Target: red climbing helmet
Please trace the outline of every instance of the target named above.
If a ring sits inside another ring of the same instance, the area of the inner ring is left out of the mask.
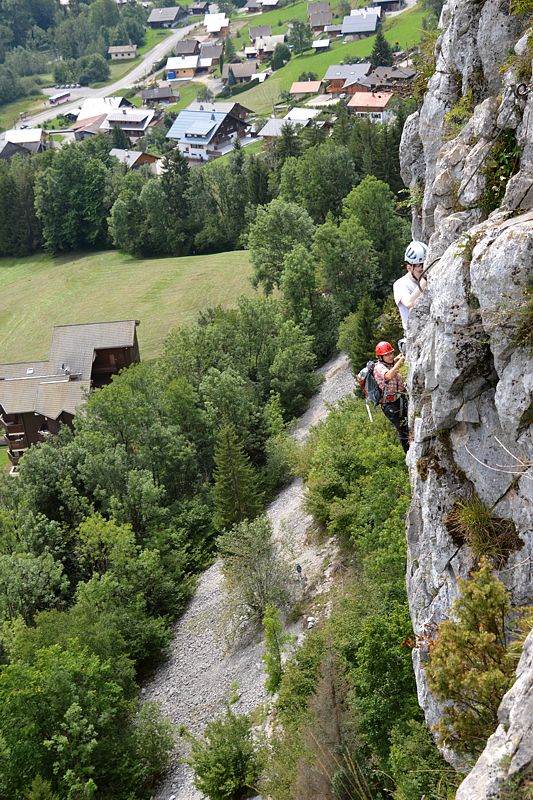
[[[376,356],[380,357],[388,354],[394,353],[394,349],[389,342],[381,341],[376,345],[375,352]]]

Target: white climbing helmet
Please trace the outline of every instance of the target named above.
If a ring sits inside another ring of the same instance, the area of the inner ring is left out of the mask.
[[[405,261],[412,265],[416,265],[423,264],[426,258],[428,248],[426,244],[413,239],[407,247],[405,253]]]

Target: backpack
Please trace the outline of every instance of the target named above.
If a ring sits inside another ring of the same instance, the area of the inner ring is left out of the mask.
[[[375,407],[379,405],[382,397],[382,393],[373,374],[374,372],[375,362],[369,361],[365,367],[357,374],[356,379],[360,386],[365,396],[366,400],[371,402]]]

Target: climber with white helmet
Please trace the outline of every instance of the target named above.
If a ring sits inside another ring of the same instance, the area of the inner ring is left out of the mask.
[[[381,398],[380,402],[383,412],[387,418],[395,426],[401,445],[406,453],[409,448],[409,434],[407,418],[407,403],[406,390],[402,379],[398,371],[406,359],[402,353],[394,358],[394,349],[389,342],[382,341],[378,343],[375,349],[375,353],[378,360],[373,369],[373,374],[381,392]]]
[[[405,253],[405,258],[407,273],[394,283],[393,288],[394,299],[399,309],[404,329],[406,331],[408,318],[411,309],[418,298],[423,292],[426,286],[426,279],[421,277],[424,270],[424,264],[428,248],[426,244],[414,239],[407,247]]]

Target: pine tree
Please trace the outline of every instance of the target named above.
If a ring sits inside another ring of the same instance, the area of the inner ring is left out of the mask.
[[[473,573],[470,580],[458,579],[460,595],[453,603],[450,618],[440,623],[436,637],[429,643],[429,660],[425,668],[428,684],[437,699],[448,702],[440,721],[434,728],[440,736],[440,740],[457,752],[477,758],[485,745],[488,737],[498,725],[498,708],[502,698],[514,679],[516,666],[515,654],[509,649],[510,637],[506,622],[510,609],[509,592],[492,572],[489,562],[482,557],[479,570]]]
[[[391,66],[393,63],[393,55],[392,48],[385,38],[383,33],[380,28],[377,33],[370,59],[372,67],[385,66]]]
[[[235,58],[236,54],[235,47],[231,38],[229,36],[225,39],[224,48],[224,52],[225,58],[227,62],[231,62]]]
[[[233,87],[237,82],[233,71],[231,67],[229,67],[228,72],[227,83],[228,87]]]
[[[374,358],[374,350],[376,342],[376,332],[379,310],[376,303],[366,294],[360,301],[355,312],[344,319],[340,326],[339,332],[338,347],[347,352],[352,362],[354,371],[358,371],[370,360]]]
[[[215,503],[214,524],[218,531],[227,528],[246,519],[252,520],[260,513],[262,505],[262,499],[257,476],[248,456],[237,436],[234,426],[230,424],[225,424],[218,434],[214,457],[215,465],[214,505]]]
[[[117,126],[113,127],[112,134],[112,144],[113,148],[124,149],[129,149],[130,145],[129,139],[123,129]]]

